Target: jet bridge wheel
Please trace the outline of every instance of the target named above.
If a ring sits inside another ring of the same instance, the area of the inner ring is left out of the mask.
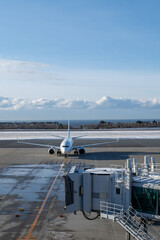
[[[99,213],[97,212],[90,212],[92,213],[84,212],[82,211],[84,217],[89,220],[94,220],[98,218],[99,217]]]

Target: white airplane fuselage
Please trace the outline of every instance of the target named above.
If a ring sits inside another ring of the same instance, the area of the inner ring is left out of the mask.
[[[68,137],[64,139],[60,145],[60,149],[61,153],[66,155],[67,154],[68,154],[72,151],[73,147],[72,146],[73,142],[72,138],[69,137],[68,139]]]

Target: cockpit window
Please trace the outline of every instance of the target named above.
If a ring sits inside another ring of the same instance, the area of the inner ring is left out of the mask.
[[[66,147],[66,148],[70,146],[64,145],[61,147]]]

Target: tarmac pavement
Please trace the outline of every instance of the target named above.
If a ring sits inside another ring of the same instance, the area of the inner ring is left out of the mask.
[[[17,240],[26,239],[35,240],[41,239],[45,240],[60,239],[98,239],[117,240],[126,239],[126,232],[116,223],[109,220],[105,220],[97,219],[93,221],[86,220],[79,211],[75,216],[73,213],[69,214],[64,211],[64,185],[62,175],[70,166],[75,164],[79,166],[94,166],[103,167],[112,164],[124,165],[127,158],[137,157],[138,162],[143,162],[144,155],[152,156],[156,157],[156,161],[160,164],[160,144],[159,140],[154,141],[155,147],[152,142],[147,140],[143,142],[139,142],[140,146],[136,141],[134,146],[127,142],[125,147],[125,142],[121,145],[100,147],[91,148],[87,148],[87,153],[79,156],[69,155],[61,172],[56,181],[33,230],[30,236],[29,232],[52,184],[64,159],[63,156],[49,155],[47,149],[43,148],[38,148],[18,145],[16,141],[0,141],[0,200],[0,240],[6,240],[10,239]],[[158,222],[157,227],[160,228]]]

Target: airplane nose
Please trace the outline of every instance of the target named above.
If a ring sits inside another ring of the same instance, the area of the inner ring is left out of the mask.
[[[61,151],[63,153],[61,154],[66,154],[67,152],[66,153],[66,148],[64,146]]]

